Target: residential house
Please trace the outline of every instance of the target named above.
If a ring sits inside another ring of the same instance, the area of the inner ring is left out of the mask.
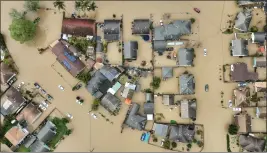
[[[195,56],[194,51],[194,49],[192,48],[180,48],[177,53],[178,58],[177,59],[177,65],[180,66],[193,66],[193,61]]]
[[[103,29],[104,33],[104,39],[109,42],[118,41],[121,39],[121,20],[104,20],[104,25]]]
[[[266,140],[250,136],[251,135],[240,135],[239,138],[239,143],[240,145],[245,151],[250,152],[264,152],[264,150],[266,146],[265,147],[265,142]]]
[[[95,20],[89,19],[71,18],[63,18],[62,24],[62,28],[61,33],[66,35],[77,36],[85,37],[90,36],[95,36],[96,34],[96,27]]]
[[[233,99],[235,106],[236,107],[247,107],[251,104],[249,104],[250,100],[250,93],[249,88],[236,88],[238,89],[234,89],[234,101]]]
[[[112,93],[110,94],[115,95],[120,88],[121,88],[121,84],[118,82],[117,82],[111,87],[113,88],[109,88],[107,92]]]
[[[266,61],[266,57],[254,57],[253,60],[253,67],[262,68],[266,68],[267,62]]]
[[[124,46],[123,53],[125,61],[126,60],[135,60],[137,59],[138,43],[137,41],[129,41],[125,43]]]
[[[162,67],[162,76],[163,80],[165,80],[169,78],[172,78],[173,76],[173,68],[171,67]]]
[[[247,48],[248,42],[248,40],[238,39],[234,39],[236,40],[232,40],[231,47],[231,52],[232,56],[238,56],[238,57],[242,56],[246,57],[244,56],[249,56],[249,53]]]
[[[252,119],[250,115],[246,113],[242,112],[244,113],[241,113],[234,115],[235,124],[238,126],[238,133],[250,133],[251,131],[251,119]]]
[[[150,24],[151,24],[149,19],[135,19],[132,23],[132,34],[135,35],[149,35],[150,33]]]
[[[180,74],[179,81],[179,86],[180,94],[185,95],[190,95],[195,93],[195,80],[193,75],[191,74],[182,74],[181,76]]]
[[[36,140],[30,147],[31,152],[50,152],[51,149],[42,141],[38,140]]]
[[[5,115],[4,116],[13,114],[17,112],[23,105],[26,101],[26,100],[17,89],[12,86],[7,90],[7,91],[5,95],[1,100],[1,114]]]
[[[193,141],[195,133],[195,125],[173,125],[171,126],[170,127],[169,140],[178,142],[187,143],[191,143]]]
[[[43,141],[41,142],[47,143],[53,139],[56,135],[57,133],[56,129],[57,129],[55,125],[50,121],[47,121],[45,124],[40,130],[37,135],[38,140]]]
[[[185,99],[181,101],[181,107],[180,105],[181,112],[180,110],[181,114],[181,118],[185,119],[189,119],[189,118],[193,120],[194,122],[196,119],[197,105],[195,100],[189,100]]]
[[[28,124],[32,124],[40,117],[42,113],[39,109],[38,106],[34,105],[33,103],[29,103],[16,117],[17,120],[19,121],[26,120]]]
[[[64,45],[64,40],[58,40],[56,41],[50,45],[52,52],[57,56],[57,60],[72,76],[76,77],[85,67],[85,65],[78,57],[74,56],[73,52],[70,51],[70,46],[72,45]]]
[[[147,120],[153,120],[154,116],[153,118],[154,114],[154,103],[150,102],[146,102],[145,104],[144,102],[144,114],[148,115],[147,116]]]
[[[115,96],[108,92],[102,99],[100,103],[105,109],[112,113],[120,111],[119,110],[121,105],[121,101]]]
[[[257,107],[256,110],[256,114],[257,118],[259,118],[266,119],[267,117],[267,108],[265,107]]]
[[[140,106],[139,104],[135,103],[133,103],[130,108],[128,116],[126,117],[125,124],[133,129],[136,129],[140,131],[144,130],[146,125],[147,119],[144,117],[138,114],[138,113]]]
[[[255,92],[266,92],[267,91],[266,86],[267,82],[255,82],[254,85],[255,88]]]
[[[168,137],[167,136],[169,132],[169,125],[165,124],[158,123],[154,123],[153,126],[152,130],[154,131],[154,135],[156,136],[164,139]]]
[[[231,80],[237,82],[241,82],[254,81],[258,80],[258,74],[255,72],[248,72],[247,64],[245,63],[236,63],[231,65],[231,73],[230,71]]]
[[[25,128],[21,127],[19,124],[16,126],[14,126],[10,129],[9,129],[5,135],[5,138],[15,146],[16,146],[21,143],[24,139],[29,133],[29,131]]]
[[[102,73],[102,75],[103,75],[111,82],[118,78],[120,74],[120,73],[115,67],[111,67],[111,66],[106,65],[104,66],[100,69],[100,73]]]
[[[16,76],[16,72],[9,67],[9,65],[8,65],[3,62],[1,62],[1,84],[5,85],[10,83],[12,79]]]
[[[163,98],[163,104],[167,106],[172,105],[174,105],[174,95],[170,95],[166,94],[162,96]]]
[[[266,40],[267,40],[267,33],[265,32],[255,32],[251,34],[252,43],[258,43],[263,45]]]
[[[249,11],[242,11],[240,12],[239,12],[236,18],[234,28],[240,31],[245,32],[249,31],[249,26],[252,19],[252,13]]]
[[[153,33],[154,33],[153,43],[153,47],[154,51],[160,52],[164,52],[166,49],[167,45],[167,41],[175,41],[179,40],[182,35],[187,35],[191,34],[191,21],[189,20],[176,20],[171,23],[163,26],[160,26],[154,27]]]

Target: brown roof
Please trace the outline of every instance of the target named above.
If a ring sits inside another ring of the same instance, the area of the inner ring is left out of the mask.
[[[69,34],[77,36],[83,36],[83,37],[88,35],[92,36],[96,34],[96,29],[95,20],[86,19],[68,18],[64,18],[62,24],[62,33],[67,34]]]
[[[1,84],[7,83],[10,78],[12,78],[12,76],[16,75],[16,73],[12,71],[12,70],[8,65],[3,62],[1,62]]]
[[[247,88],[237,88],[239,89],[235,89],[234,92],[234,98],[235,106],[238,107],[244,107],[249,106],[249,89]]]
[[[15,146],[19,144],[29,133],[26,129],[21,129],[21,127],[15,126],[11,128],[5,135],[6,138]]]
[[[58,43],[52,43],[54,44],[49,46],[52,48],[52,52],[57,56],[57,60],[62,64],[64,68],[75,77],[85,68],[85,65],[78,57],[74,56],[72,50],[71,52],[68,46],[68,48],[63,44],[61,40],[59,41],[56,42]]]
[[[17,116],[16,119],[19,121],[23,120],[23,119],[27,121],[27,123],[32,124],[39,118],[42,113],[38,108],[38,107],[33,104],[33,103],[28,104]]]
[[[90,71],[92,69],[95,63],[96,62],[92,59],[90,58],[86,60],[86,66]]]
[[[238,133],[246,133],[251,132],[251,116],[250,116],[246,113],[242,113],[235,116],[235,124],[238,125],[239,128]]]
[[[254,72],[248,72],[247,64],[243,63],[236,63],[231,65],[231,79],[232,81],[241,82],[250,81],[254,81],[258,80],[258,73]]]

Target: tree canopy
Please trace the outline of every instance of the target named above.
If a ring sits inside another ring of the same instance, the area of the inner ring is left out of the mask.
[[[75,9],[78,11],[91,11],[89,10],[95,11],[96,8],[98,8],[93,0],[76,0],[75,3]]]
[[[35,12],[39,11],[37,10],[40,9],[40,5],[38,0],[26,0],[24,5],[25,9],[29,11]]]
[[[24,19],[27,12],[26,11],[22,12],[17,11],[17,10],[13,8],[12,7],[11,12],[9,12],[10,17],[13,19]]]
[[[230,124],[228,129],[228,133],[232,135],[236,135],[238,131],[238,126],[233,124]]]
[[[65,5],[63,0],[57,0],[53,2],[54,7],[58,9],[60,11],[61,10],[65,10]]]

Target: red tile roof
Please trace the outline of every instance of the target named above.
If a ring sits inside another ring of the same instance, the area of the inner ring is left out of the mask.
[[[80,36],[84,37],[88,35],[92,35],[90,36],[96,35],[96,29],[95,20],[85,19],[69,18],[65,18],[63,19],[62,28],[62,33],[67,34],[75,35],[76,36]]]

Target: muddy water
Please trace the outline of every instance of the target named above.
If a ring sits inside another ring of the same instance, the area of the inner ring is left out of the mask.
[[[26,82],[38,81],[55,99],[52,103],[62,112],[70,112],[74,117],[73,122],[74,132],[59,145],[55,151],[88,151],[94,149],[94,151],[163,151],[163,149],[142,143],[140,139],[141,132],[126,129],[121,135],[120,126],[129,107],[124,104],[119,116],[113,117],[109,117],[107,112],[102,109],[99,110],[115,123],[111,124],[102,118],[95,120],[91,119],[87,114],[90,108],[90,103],[93,99],[85,89],[75,92],[71,92],[71,85],[75,84],[78,80],[71,78],[69,74],[65,73],[63,69],[57,69],[62,74],[64,74],[63,79],[51,66],[55,61],[55,57],[49,50],[40,56],[36,48],[46,46],[50,43],[59,38],[62,18],[62,14],[58,13],[54,14],[54,11],[39,11],[39,16],[41,16],[41,21],[37,40],[29,45],[24,44],[20,44],[11,39],[8,30],[11,20],[8,14],[11,8],[16,8],[21,10],[23,6],[23,2],[1,2],[1,31],[6,37],[6,43],[20,71],[19,80]],[[226,151],[226,134],[227,124],[231,122],[231,111],[221,108],[220,90],[225,92],[225,101],[231,98],[232,88],[236,85],[224,84],[219,81],[219,65],[229,62],[233,62],[236,60],[231,58],[228,49],[228,45],[233,36],[222,36],[219,28],[225,26],[220,22],[226,20],[227,12],[236,12],[235,2],[192,2],[122,2],[102,2],[97,2],[98,8],[96,16],[97,20],[102,21],[106,18],[112,18],[113,13],[120,17],[123,13],[124,25],[123,37],[127,41],[137,39],[131,35],[130,25],[133,19],[138,18],[149,18],[151,13],[155,22],[159,21],[163,13],[172,13],[176,14],[188,12],[194,15],[198,22],[199,26],[199,31],[196,37],[208,51],[208,57],[203,57],[203,48],[196,49],[195,68],[187,68],[189,72],[195,75],[196,81],[196,97],[198,101],[198,114],[197,123],[204,124],[205,132],[204,136],[205,140],[205,144],[204,151]],[[149,45],[144,44],[145,51],[140,50],[142,58],[147,61],[151,54]],[[85,99],[85,103],[82,107],[75,102],[75,98],[78,94]],[[66,10],[70,15],[74,10],[73,2],[66,2]],[[53,8],[52,2],[41,2],[42,6]],[[197,14],[192,11],[193,7],[197,7],[201,9],[201,14]],[[156,112],[164,113],[167,109],[158,106]],[[210,84],[210,89],[209,93],[204,91],[204,84]],[[64,93],[58,89],[59,84],[65,87]],[[121,57],[114,57],[114,61],[119,61]],[[140,64],[141,59],[135,64]],[[142,52],[147,52],[147,56]],[[174,119],[178,116],[173,115]]]

